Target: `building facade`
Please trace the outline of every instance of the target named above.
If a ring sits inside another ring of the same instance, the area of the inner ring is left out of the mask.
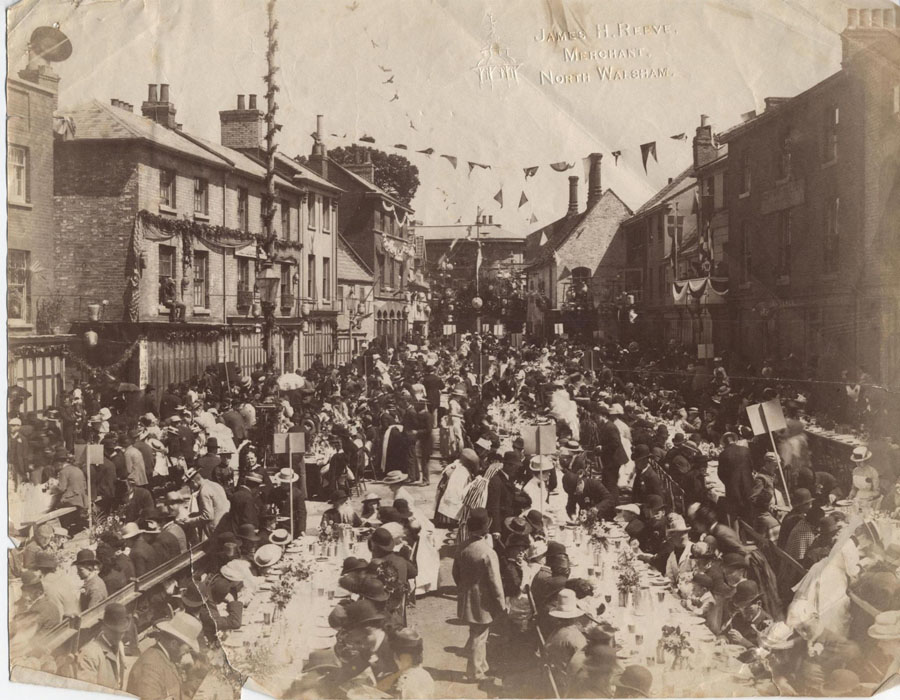
[[[264,308],[258,276],[266,266],[275,270],[280,280],[273,298],[276,371],[304,368],[312,361],[306,329],[313,319],[305,291],[312,274],[329,302],[334,299],[335,283],[308,262],[311,252],[320,252],[308,240],[335,230],[337,188],[300,166],[276,178],[275,260],[266,260],[260,247],[265,168],[248,153],[185,133],[175,121],[175,106],[169,99],[168,86],[152,86],[138,116],[128,104],[115,99],[108,105],[95,101],[64,111],[75,131],[58,143],[55,156],[55,198],[58,235],[55,248],[56,280],[69,298],[68,312],[85,334],[85,353],[96,367],[122,363],[121,372],[140,384],[164,385],[200,375],[208,365],[233,360],[247,373],[261,368],[267,359],[263,342]],[[228,113],[222,113],[223,142],[228,142]],[[103,246],[104,256],[96,256],[97,246]]]
[[[67,356],[71,339],[64,310],[64,291],[54,281],[54,170],[53,157],[55,133],[65,131],[66,123],[55,123],[54,114],[57,107],[59,78],[47,64],[28,68],[7,79],[7,177],[8,249],[7,254],[8,384],[22,387],[30,394],[20,407],[24,411],[39,411],[51,405],[58,405],[58,397],[65,387]]]
[[[768,99],[764,111],[718,136],[729,148],[727,205],[739,278],[733,288],[735,344],[748,359],[795,357],[819,377],[837,378],[842,370],[864,373],[894,386],[900,379],[900,283],[897,250],[900,233],[900,39],[893,13],[876,10],[850,10],[848,26],[842,35],[843,53],[841,70],[796,97]]]
[[[601,154],[595,153],[590,155],[590,169],[586,209],[579,214],[578,177],[569,176],[569,205],[565,216],[529,234],[525,246],[525,266],[528,299],[526,331],[530,334],[541,337],[564,335],[598,338],[619,338],[629,329],[623,323],[621,300],[624,293],[632,293],[642,288],[643,265],[626,268],[626,247],[620,224],[633,213],[611,189],[601,190]]]
[[[343,350],[345,345],[347,351],[357,355],[375,336],[375,327],[373,310],[374,276],[361,257],[357,255],[342,237],[338,236],[337,272],[338,296],[341,305],[338,317],[338,331]]]
[[[357,148],[357,162],[342,165],[329,158],[324,145],[320,141],[308,161],[309,168],[342,190],[341,201],[342,215],[339,222],[339,233],[353,250],[372,271],[375,280],[372,306],[375,328],[375,338],[391,347],[404,340],[411,331],[412,295],[418,290],[412,285],[410,271],[415,267],[415,242],[410,226],[413,210],[375,184],[375,169],[367,149]],[[320,122],[317,134],[324,133]]]

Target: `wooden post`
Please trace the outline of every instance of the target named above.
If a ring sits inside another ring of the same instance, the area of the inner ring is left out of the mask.
[[[292,458],[290,446],[290,441],[288,438],[288,467],[291,473],[290,476],[290,481],[288,482],[289,496],[290,524],[290,536],[292,543],[294,539],[294,522],[293,499],[293,477]]]
[[[88,523],[89,541],[93,541],[93,530],[92,526],[93,522],[93,507],[91,483],[91,450],[87,448],[86,453],[87,498],[88,502],[87,508],[88,514]]]
[[[780,458],[773,435],[768,425],[764,411],[763,404],[759,404],[759,410],[760,418],[767,434],[769,435],[779,472],[785,492],[785,500],[788,506],[792,507],[789,490],[786,481]]]

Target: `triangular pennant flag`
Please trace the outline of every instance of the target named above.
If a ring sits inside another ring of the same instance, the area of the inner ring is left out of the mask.
[[[648,156],[652,154],[654,161],[658,162],[656,154],[656,141],[643,144],[640,147],[642,156],[642,160],[646,175],[647,172],[647,164]]]
[[[524,168],[525,179],[527,180],[529,177],[533,177],[537,172],[539,166],[532,166]]]
[[[363,135],[359,140],[364,142],[371,143],[375,143],[375,139],[372,137],[368,135]]]
[[[674,140],[685,141],[687,140],[687,134],[683,132],[681,133],[670,136],[670,139]]]
[[[563,161],[561,162],[553,163],[549,165],[554,171],[559,172],[563,172],[569,169],[574,168],[575,163],[567,163]]]
[[[518,207],[520,208],[526,203],[529,201],[524,191],[521,194],[521,195]]]
[[[614,151],[610,154],[614,157],[614,165],[616,165],[617,167],[618,160],[621,155],[621,151]]]
[[[394,148],[398,149],[407,150],[407,146],[404,144],[396,144],[395,143]]]
[[[427,149],[416,151],[419,153],[425,154],[430,156],[434,153],[434,149],[432,148],[427,148]]]
[[[468,169],[469,167],[468,174],[470,177],[471,173],[475,166],[475,164],[471,162],[468,162]]]
[[[458,160],[457,157],[449,155],[442,154],[441,156],[449,161],[456,170]]]
[[[494,197],[493,199],[499,203],[502,209],[503,205],[503,194],[502,187]]]
[[[539,220],[533,212],[529,220],[530,223],[535,223]]]

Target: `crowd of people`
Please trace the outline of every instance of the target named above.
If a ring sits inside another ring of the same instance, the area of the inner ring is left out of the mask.
[[[38,416],[10,408],[10,486],[25,501],[42,494],[59,516],[31,527],[10,559],[11,575],[20,585],[11,628],[13,660],[147,698],[191,698],[210,673],[230,676],[221,658],[221,637],[242,626],[247,600],[257,594],[259,578],[300,534],[354,530],[369,543],[370,559],[346,558],[338,585],[346,592],[328,616],[337,636],[333,648],[313,651],[290,691],[291,697],[434,697],[434,681],[422,664],[428,634],[409,617],[417,596],[439,589],[440,556],[451,556],[458,620],[469,627],[466,678],[493,693],[575,697],[644,697],[652,692],[653,673],[645,666],[619,664],[615,631],[598,608],[588,609],[593,582],[572,576],[568,552],[553,536],[566,523],[588,528],[605,521],[619,522],[636,557],[656,569],[714,635],[743,648],[752,673],[783,695],[867,694],[900,668],[900,532],[890,525],[900,519],[900,461],[890,403],[874,391],[855,391],[854,419],[868,430],[840,470],[825,469],[808,447],[804,421],[833,397],[767,365],[753,377],[731,377],[727,361],[695,362],[677,348],[526,344],[473,334],[458,344],[375,346],[342,367],[326,366],[320,357],[304,373],[242,375],[229,366],[212,366],[202,377],[158,391],[113,383],[80,385]],[[784,408],[786,426],[777,436],[754,435],[745,408],[774,399]],[[88,640],[69,636],[62,651],[48,644],[63,622],[102,606],[104,614]],[[170,565],[173,572],[126,606],[106,600],[132,582]],[[302,433],[306,461],[276,452],[273,434]],[[549,426],[555,442],[540,449],[529,426]],[[308,522],[307,501],[328,501],[320,522]],[[177,564],[202,548],[206,556],[186,568]],[[433,478],[438,480],[434,504],[422,495]],[[437,451],[441,468],[428,468]],[[83,585],[71,586],[71,568]],[[438,530],[448,532],[441,552]]]

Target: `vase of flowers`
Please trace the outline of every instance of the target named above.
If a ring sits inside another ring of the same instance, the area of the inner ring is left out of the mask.
[[[626,607],[630,596],[633,600],[635,593],[639,587],[640,581],[637,571],[630,563],[624,566],[620,565],[619,574],[617,580],[617,587],[619,595],[619,603],[620,607]]]
[[[681,630],[680,626],[667,626],[662,627],[662,649],[672,656],[673,661],[671,666],[672,670],[677,670],[686,668],[688,664],[688,655],[693,654],[694,650],[688,637],[687,633]]]

